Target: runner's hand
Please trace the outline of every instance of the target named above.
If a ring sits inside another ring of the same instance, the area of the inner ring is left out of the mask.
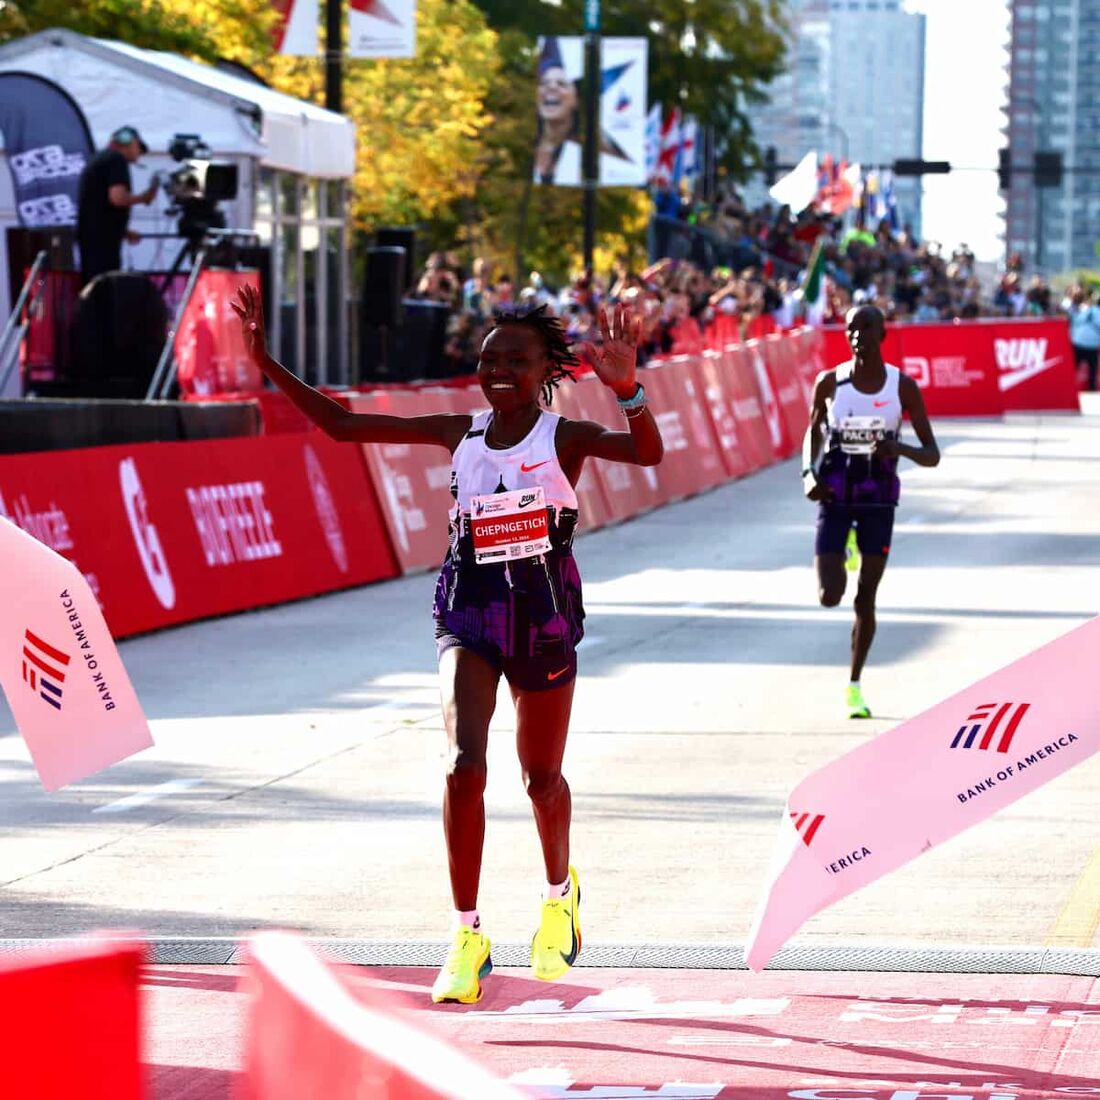
[[[239,288],[237,300],[230,299],[231,307],[241,320],[243,337],[247,352],[252,359],[262,356],[266,349],[266,341],[262,308],[258,291],[249,285],[245,284]]]
[[[835,499],[835,495],[832,489],[815,480],[805,491],[807,499],[814,502],[827,503],[832,503]]]
[[[585,343],[581,351],[592,364],[598,377],[621,398],[631,398],[636,392],[636,371],[637,349],[641,339],[642,317],[623,304],[616,304],[609,312],[601,306],[598,313],[598,321],[603,339],[600,345]]]
[[[876,441],[872,452],[875,457],[882,458],[894,458],[898,457],[900,453],[898,441],[894,439],[882,439]]]

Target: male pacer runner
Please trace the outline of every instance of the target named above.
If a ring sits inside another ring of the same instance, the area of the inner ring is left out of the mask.
[[[803,484],[806,497],[819,504],[815,548],[820,603],[827,607],[838,606],[845,592],[847,569],[858,568],[859,576],[851,644],[851,670],[846,702],[848,718],[872,717],[861,691],[860,676],[875,634],[875,597],[887,563],[899,494],[898,457],[907,457],[921,466],[936,467],[941,457],[917,382],[883,360],[881,346],[886,333],[884,314],[876,307],[867,304],[848,311],[845,331],[854,358],[818,375],[813,391],[810,423],[803,445]],[[907,415],[920,443],[919,447],[900,442],[902,422]],[[852,532],[859,553],[847,567],[845,554]]]

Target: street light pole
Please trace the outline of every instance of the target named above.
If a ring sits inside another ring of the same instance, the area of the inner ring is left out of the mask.
[[[584,230],[583,259],[585,271],[592,272],[596,230],[596,201],[599,178],[599,141],[600,137],[599,108],[601,96],[601,67],[600,50],[601,0],[585,0],[586,102],[586,127],[583,164],[584,186],[583,211]]]
[[[326,0],[325,65],[325,109],[342,114],[342,67],[343,55],[341,38],[342,32],[343,0]]]

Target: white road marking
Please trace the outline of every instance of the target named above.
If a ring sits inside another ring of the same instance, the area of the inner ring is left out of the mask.
[[[167,781],[145,790],[97,807],[93,808],[92,813],[117,813],[122,812],[145,805],[162,797],[188,790],[200,784],[203,780],[196,778]]]

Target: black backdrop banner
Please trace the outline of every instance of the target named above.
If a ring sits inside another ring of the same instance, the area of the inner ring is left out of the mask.
[[[77,189],[81,171],[94,152],[90,131],[83,113],[67,92],[52,82],[28,73],[0,72],[0,132],[15,188],[16,209],[21,224],[30,228],[75,224],[77,213]]]

